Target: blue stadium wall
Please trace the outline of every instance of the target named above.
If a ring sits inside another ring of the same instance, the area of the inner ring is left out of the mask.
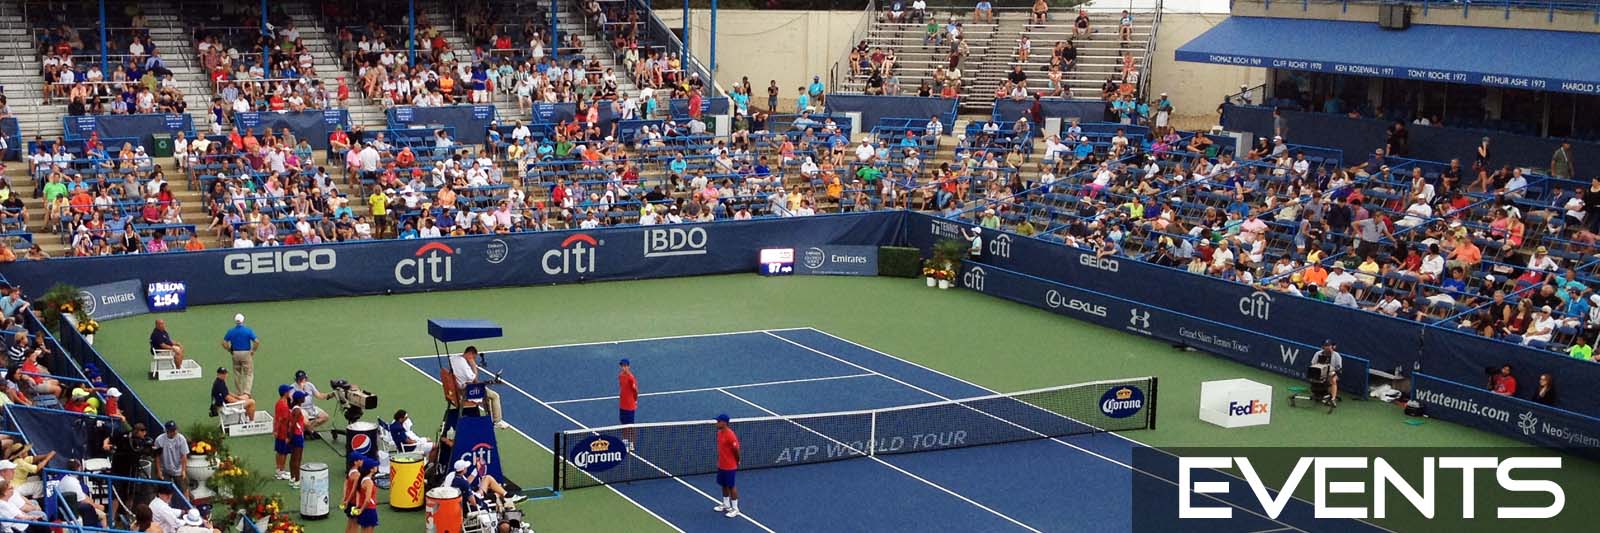
[[[907,245],[929,250],[938,239],[959,237],[969,223],[917,213],[890,211],[651,227],[627,227],[425,240],[398,240],[135,256],[122,256],[13,263],[0,270],[13,283],[42,288],[64,279],[82,286],[126,280],[186,282],[192,305],[442,290],[753,272],[760,248],[823,245]],[[1518,369],[1518,381],[1535,384],[1538,373],[1557,374],[1568,391],[1600,390],[1600,366],[1548,352],[1317,301],[1286,295],[1123,257],[1098,257],[1090,251],[1001,232],[992,232],[981,256],[962,266],[963,287],[1118,330],[1195,348],[1267,371],[1297,377],[1323,339],[1336,338],[1354,367],[1410,375],[1425,372],[1437,383],[1480,384],[1452,388],[1448,394],[1484,405],[1509,401],[1482,389],[1484,367],[1508,363]],[[1571,446],[1600,443],[1600,395],[1568,394],[1559,409],[1526,402],[1512,402],[1529,417],[1561,425],[1541,434],[1511,423],[1456,419],[1471,426],[1548,446],[1561,439]]]

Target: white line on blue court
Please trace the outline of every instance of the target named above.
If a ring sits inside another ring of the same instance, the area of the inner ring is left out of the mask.
[[[977,412],[1081,452],[1176,486],[1177,482],[1143,470],[1117,460],[1057,438],[1049,437],[1010,421],[976,409],[971,409]],[[951,379],[994,393],[992,390],[877,350],[841,338],[813,328],[805,328],[873,352],[938,374]],[[869,368],[854,363],[771,332],[766,334],[812,352],[867,372],[878,373]],[[1213,495],[1201,493],[1205,497],[1285,527],[1289,530],[1305,532],[1304,530],[1249,509],[1233,504]],[[877,374],[884,378],[945,401],[953,401],[952,399],[888,375]],[[1131,439],[1126,439],[1141,446],[1146,446]]]
[[[682,529],[620,491],[619,489],[613,486],[607,485],[606,487],[622,498],[679,533],[686,533]],[[552,455],[557,454],[539,441],[529,436],[520,429],[513,426],[511,430]],[[430,375],[413,365],[405,364],[431,381],[442,385],[438,378]],[[553,490],[559,490],[559,487],[552,487]]]
[[[792,424],[806,431],[819,436],[843,447],[861,454],[866,458],[876,462],[917,481],[939,490],[987,512],[1034,533],[1043,532],[1005,514],[999,512],[952,490],[910,472],[861,450],[856,449],[831,437],[790,419]],[[723,389],[715,389],[722,393],[766,413],[770,416],[779,417],[784,416],[763,406]]]
[[[603,341],[593,341],[548,345],[487,350],[479,352],[486,354],[513,352],[524,352],[573,347],[607,345],[683,339],[758,334],[766,334],[772,332],[801,331],[811,330],[815,332],[815,328],[807,327],[796,327],[794,328],[784,328],[691,334]],[[401,356],[400,360],[422,359],[439,357],[439,354],[420,354],[411,356]]]
[[[680,477],[672,475],[663,469],[640,456],[636,454],[632,456],[646,465],[714,503],[721,503],[720,499],[696,487]],[[503,381],[504,384],[531,400],[554,413],[564,418],[581,429],[587,430],[591,428],[519,387],[510,381]],[[768,533],[776,533],[775,531],[756,520],[748,514],[741,513],[740,517]]]
[[[646,397],[711,392],[727,389],[749,388],[776,385],[817,382],[870,377],[881,377],[875,373],[859,373],[847,375],[772,381],[715,387],[664,391],[639,394],[639,397]],[[606,396],[552,401],[544,402],[548,405],[556,405],[618,399],[616,395]]]

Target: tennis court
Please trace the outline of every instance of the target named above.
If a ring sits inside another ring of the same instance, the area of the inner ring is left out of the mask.
[[[730,414],[747,451],[758,446],[786,448],[793,458],[851,448],[845,430],[798,421],[784,424],[795,431],[764,431],[772,425],[742,425],[738,419],[872,410],[995,395],[993,391],[816,329],[804,328],[710,334],[490,351],[485,362],[506,381],[499,388],[507,420],[518,432],[548,450],[557,432],[616,425],[616,360],[629,357],[640,384],[639,424],[708,420],[720,412]],[[876,454],[856,459],[740,472],[742,518],[729,519],[711,510],[720,496],[712,474],[701,474],[617,483],[585,490],[612,490],[680,531],[789,531],[829,529],[871,531],[1126,531],[1133,528],[1132,476],[1147,474],[1175,481],[1176,474],[1136,473],[1132,467],[1133,450],[1140,445],[1124,435],[1098,433],[906,454]],[[1309,505],[1296,500],[1277,521],[1239,508],[1232,519],[1207,525],[1213,531],[1377,531],[1373,526],[1353,521],[1311,521]],[[909,440],[935,448],[996,431],[994,424],[971,424],[930,409],[926,422],[932,431],[904,434]],[[707,450],[640,441],[638,457],[659,462],[705,454]],[[403,359],[424,375],[437,376],[438,363],[431,355]],[[1241,483],[1231,485],[1237,492],[1205,505],[1248,497]],[[709,428],[701,439],[708,450],[715,440]],[[549,480],[518,479],[525,486],[545,485]],[[1097,409],[1091,397],[1081,409]]]

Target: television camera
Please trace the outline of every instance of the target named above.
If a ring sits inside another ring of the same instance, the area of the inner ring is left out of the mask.
[[[342,412],[347,423],[351,423],[361,420],[365,410],[377,409],[378,404],[378,396],[374,393],[366,391],[344,379],[335,379],[330,381],[330,393],[337,400],[338,408]]]

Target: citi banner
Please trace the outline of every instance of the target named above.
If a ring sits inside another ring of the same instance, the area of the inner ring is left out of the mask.
[[[1302,378],[1317,347],[1191,316],[1160,307],[1117,297],[969,261],[964,263],[960,278],[962,286],[979,292],[1046,310],[1061,315],[1129,333],[1155,338],[1214,354],[1263,370],[1295,378]],[[1366,389],[1369,367],[1367,359],[1342,353],[1344,366],[1340,373],[1342,389],[1359,398]]]
[[[759,249],[792,246],[795,242],[875,247],[895,243],[903,212],[869,213],[660,226],[576,230],[419,240],[385,240],[325,245],[213,250],[187,253],[79,258],[41,262],[16,262],[0,270],[9,281],[26,285],[46,286],[58,279],[71,279],[86,285],[115,282],[131,278],[185,280],[190,305],[406,292],[755,272]]]
[[[95,320],[106,320],[123,317],[148,313],[147,304],[144,293],[144,285],[139,279],[131,279],[80,287],[79,295],[86,313]]]
[[[1570,411],[1518,398],[1499,395],[1482,386],[1473,386],[1443,379],[1421,372],[1413,374],[1413,397],[1424,405],[1425,413],[1431,418],[1452,422],[1546,447],[1566,449],[1588,457],[1600,459],[1600,419]],[[1529,386],[1538,387],[1535,380]]]
[[[835,275],[876,276],[878,272],[878,246],[831,245],[824,244],[813,246],[801,246],[795,248],[795,274],[812,275]]]

